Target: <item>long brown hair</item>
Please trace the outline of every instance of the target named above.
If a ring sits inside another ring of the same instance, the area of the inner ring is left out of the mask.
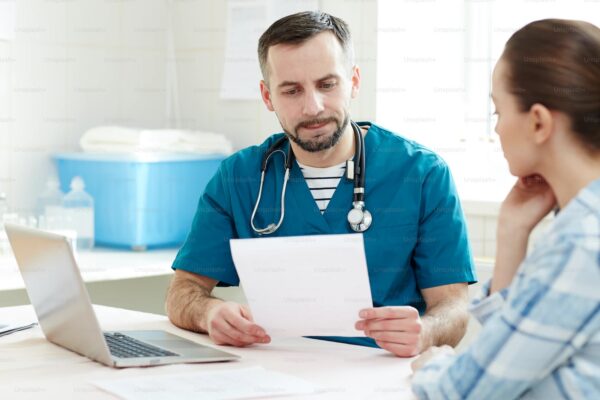
[[[550,109],[562,112],[570,117],[572,129],[582,144],[589,150],[595,152],[600,150],[600,29],[593,24],[581,21],[554,19],[545,19],[528,24],[513,34],[506,44],[502,58],[507,62],[509,90],[517,98],[521,111],[528,111],[533,104],[539,103]]]

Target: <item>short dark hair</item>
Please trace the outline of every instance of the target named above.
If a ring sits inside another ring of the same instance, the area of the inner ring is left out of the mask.
[[[506,44],[502,57],[507,63],[507,80],[509,84],[509,92],[515,96],[521,111],[528,111],[534,103],[542,104],[552,110],[563,112],[569,117],[572,129],[582,144],[593,152],[600,151],[600,29],[591,23],[580,21],[556,19],[546,19],[529,23],[513,34]]]
[[[261,35],[258,45],[258,55],[261,71],[265,80],[268,81],[268,72],[267,61],[269,48],[278,44],[300,44],[320,33],[328,31],[333,33],[338,40],[348,60],[353,64],[353,51],[350,31],[346,22],[341,19],[320,11],[305,11],[286,16],[276,21]]]

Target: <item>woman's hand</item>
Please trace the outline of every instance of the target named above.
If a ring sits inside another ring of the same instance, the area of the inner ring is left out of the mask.
[[[504,231],[514,229],[523,230],[530,234],[533,229],[556,205],[556,198],[551,188],[545,180],[539,175],[530,175],[532,176],[523,177],[518,180],[503,202],[500,210],[499,221],[499,230]]]
[[[433,346],[424,352],[417,358],[411,363],[411,368],[414,373],[420,369],[428,362],[432,359],[438,356],[446,354],[450,355],[454,355],[455,353],[454,349],[448,345],[444,345],[439,347]]]
[[[519,178],[502,204],[498,221],[496,261],[490,289],[490,295],[509,286],[519,266],[526,255],[529,235],[535,226],[556,206],[556,198],[551,188],[541,176],[536,175]]]

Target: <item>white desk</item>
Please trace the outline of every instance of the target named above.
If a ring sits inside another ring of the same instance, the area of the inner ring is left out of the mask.
[[[305,379],[325,388],[324,392],[308,397],[285,397],[285,399],[414,399],[409,387],[410,360],[398,358],[383,350],[301,338],[278,340],[271,344],[248,348],[218,347],[241,356],[241,361],[212,364],[190,364],[147,368],[115,369],[109,368],[50,343],[46,341],[40,327],[0,337],[0,398],[5,399],[116,399],[87,382],[92,379],[105,379],[171,373],[240,368],[259,365],[267,369],[282,372]],[[208,337],[176,328],[163,316],[100,306],[94,306],[103,329],[164,329],[200,343],[210,344]],[[35,320],[32,306],[0,307],[0,321],[9,321],[17,316],[29,316]]]

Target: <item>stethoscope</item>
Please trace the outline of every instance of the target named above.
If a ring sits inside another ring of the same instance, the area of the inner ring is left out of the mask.
[[[251,226],[254,231],[260,235],[266,235],[274,233],[282,224],[285,214],[285,195],[289,177],[295,158],[291,145],[287,157],[282,148],[283,144],[289,139],[285,136],[276,141],[265,153],[262,159],[261,166],[261,176],[258,197],[251,216]],[[365,149],[364,138],[358,125],[353,121],[351,121],[355,142],[355,155],[353,159],[346,162],[346,179],[352,179],[354,184],[352,208],[348,213],[347,220],[352,230],[356,232],[364,232],[372,225],[372,215],[365,207],[364,195],[365,193]],[[277,224],[273,223],[264,228],[257,228],[254,224],[254,219],[258,209],[261,199],[266,170],[271,156],[279,152],[284,156],[285,171],[282,191],[281,196],[281,213]],[[356,160],[358,165],[355,165]]]

